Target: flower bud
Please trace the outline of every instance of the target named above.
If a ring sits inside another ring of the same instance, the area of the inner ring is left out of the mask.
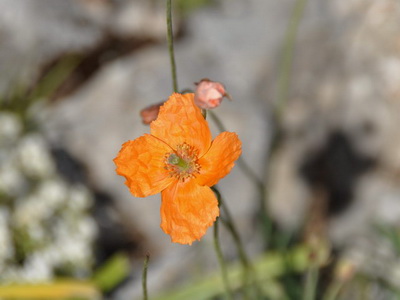
[[[149,124],[153,121],[157,119],[160,107],[165,103],[163,102],[159,102],[161,103],[154,104],[147,107],[141,110],[140,114],[142,119],[143,124],[147,125]]]
[[[212,81],[208,79],[203,79],[198,83],[196,83],[197,87],[196,88],[194,100],[197,106],[203,109],[210,109],[218,107],[222,101],[223,97],[230,97],[226,92],[224,87],[221,83]]]
[[[341,281],[344,282],[351,280],[354,276],[356,272],[356,267],[351,261],[343,260],[341,262],[340,260],[337,266],[336,265],[335,276],[336,278]]]

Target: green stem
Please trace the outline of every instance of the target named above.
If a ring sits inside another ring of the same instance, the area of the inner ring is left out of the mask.
[[[303,300],[315,300],[316,298],[316,291],[317,289],[319,272],[318,267],[314,266],[311,266],[307,271],[306,275],[305,290],[304,288]]]
[[[242,169],[251,180],[254,181],[259,189],[264,189],[264,187],[265,187],[263,183],[245,161],[244,161],[240,156],[237,161],[238,166]],[[210,111],[208,112],[211,118],[215,123],[217,127],[220,132],[224,132],[228,130],[225,127],[222,122],[214,112]]]
[[[142,284],[143,296],[143,300],[147,300],[148,299],[147,284],[147,274],[148,264],[150,257],[149,253],[148,255],[147,253],[146,256],[144,263],[142,275]]]
[[[265,184],[263,182],[250,167],[244,159],[240,156],[237,161],[237,164],[249,179],[254,182],[258,190],[260,197],[259,208],[259,212],[260,220],[262,225],[263,235],[266,241],[266,244],[268,244],[268,239],[272,233],[272,223],[267,206],[266,207],[267,199],[267,193]],[[210,111],[208,113],[216,125],[219,131],[221,132],[228,131],[225,127],[222,122],[214,112]]]
[[[222,207],[225,213],[226,217],[225,223],[228,228],[230,231],[235,242],[237,246],[240,259],[242,261],[243,265],[247,266],[249,265],[249,261],[246,254],[236,227],[234,226],[233,219],[228,208],[227,207],[219,191],[215,185],[212,189],[217,196],[220,207]]]
[[[226,129],[222,122],[214,112],[210,110],[209,112],[209,116],[210,115],[212,119],[215,123],[219,131],[222,132],[226,131]]]
[[[307,0],[297,0],[290,21],[288,28],[286,32],[285,38],[283,46],[283,55],[280,62],[279,72],[278,79],[278,90],[277,101],[275,109],[275,116],[277,121],[280,121],[289,96],[289,89],[290,83],[293,57],[295,42],[299,25],[302,18],[305,7],[307,3]]]
[[[289,95],[292,68],[295,43],[299,26],[308,0],[297,0],[295,4],[285,36],[282,48],[283,52],[280,62],[280,65],[278,71],[278,75],[277,100],[274,109],[274,115],[275,131],[272,137],[268,157],[269,162],[273,161],[276,150],[281,141],[282,134],[281,125],[283,113],[287,103]],[[265,211],[265,215],[261,216],[266,241],[269,247],[276,248],[279,241],[271,240],[271,236],[279,237],[279,234],[273,234],[273,225],[267,209],[268,197],[267,189],[264,189],[263,194],[264,192],[263,202],[260,206],[260,210]]]
[[[174,53],[173,34],[172,21],[172,17],[171,0],[167,0],[166,18],[167,20],[167,37],[169,53],[170,58],[171,70],[172,80],[173,90],[174,92],[178,92],[178,87],[176,71],[176,67]]]
[[[226,266],[221,249],[219,241],[218,232],[219,219],[217,219],[214,225],[214,245],[217,256],[217,258],[221,268],[222,278],[225,289],[225,294],[227,299],[231,300],[235,299],[233,297],[232,291],[229,284],[226,268]]]
[[[233,238],[235,244],[238,251],[239,259],[242,265],[243,269],[243,287],[245,291],[245,298],[247,299],[251,298],[249,290],[250,286],[249,283],[249,279],[252,279],[254,285],[256,282],[256,277],[253,273],[252,267],[245,251],[241,240],[238,232],[233,222],[233,219],[228,208],[223,199],[219,191],[215,185],[212,189],[216,195],[218,200],[219,205],[224,211],[226,219],[221,219],[224,223],[231,234]],[[257,294],[259,294],[259,290],[257,285],[255,285]]]
[[[342,281],[335,280],[329,287],[325,295],[324,296],[324,300],[335,300],[337,299],[342,288],[344,284],[344,282]]]
[[[207,110],[205,109],[201,109],[201,112],[205,120],[207,117]]]

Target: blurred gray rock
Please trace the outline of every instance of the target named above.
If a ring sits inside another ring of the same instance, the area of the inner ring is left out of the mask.
[[[160,39],[165,37],[165,31],[164,12],[162,3],[144,0],[121,0],[117,1],[105,0],[41,0],[37,1],[25,0],[0,0],[0,63],[2,70],[0,77],[0,93],[18,84],[30,84],[38,75],[43,65],[66,53],[83,53],[88,50],[92,50],[111,35],[118,37],[128,37]]]
[[[398,1],[359,1],[348,2],[336,1],[320,4],[319,13],[324,22],[306,32],[306,24],[301,26],[297,44],[292,77],[292,86],[283,124],[284,138],[270,169],[271,210],[276,219],[286,228],[295,228],[305,221],[318,193],[322,190],[329,207],[338,210],[327,212],[329,237],[336,246],[362,249],[357,244],[374,233],[373,224],[400,226],[399,158],[400,148],[399,120],[400,108],[400,42],[400,5]],[[308,20],[311,10],[307,10],[303,20]],[[266,94],[271,86],[267,85]]]
[[[398,112],[399,86],[393,83],[400,81],[400,66],[399,43],[392,37],[400,33],[400,25],[398,21],[400,6],[396,1],[384,1],[379,3],[372,1],[355,1],[358,6],[346,5],[332,2],[328,5],[326,20],[330,20],[326,27],[315,29],[313,35],[300,34],[294,63],[293,86],[283,124],[286,138],[283,147],[289,153],[285,156],[300,161],[312,153],[320,149],[333,131],[342,131],[350,140],[355,152],[375,160],[377,165],[394,175],[399,167],[399,145],[400,137],[396,129],[399,125]],[[337,24],[343,24],[348,20],[348,26],[333,26]],[[289,149],[297,149],[291,155]],[[310,47],[310,43],[319,47]],[[296,164],[292,163],[294,169]]]

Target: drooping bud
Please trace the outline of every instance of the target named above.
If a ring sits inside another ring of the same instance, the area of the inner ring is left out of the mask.
[[[345,282],[351,280],[354,276],[356,272],[356,266],[351,261],[343,260],[337,264],[335,272],[335,277],[340,281]]]
[[[225,88],[221,83],[212,81],[208,79],[203,79],[198,83],[196,83],[197,87],[196,88],[194,99],[196,105],[203,109],[212,109],[218,107],[222,101],[224,97],[230,98],[230,96],[226,93]]]
[[[164,103],[165,102],[159,102],[161,103],[154,104],[147,107],[141,110],[140,114],[142,119],[143,124],[147,125],[149,124],[156,119],[157,119],[160,108]]]

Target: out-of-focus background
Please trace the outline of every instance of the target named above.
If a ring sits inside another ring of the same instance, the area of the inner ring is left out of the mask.
[[[214,110],[227,129],[238,133],[243,143],[243,159],[265,186],[269,201],[264,203],[274,222],[274,232],[288,239],[280,244],[302,243],[315,236],[330,244],[332,261],[345,261],[354,280],[341,295],[342,299],[394,299],[400,288],[400,2],[396,0],[308,0],[174,0],[174,33],[179,89],[194,89],[194,83],[205,77],[222,82],[233,99]],[[124,179],[115,174],[113,160],[123,142],[134,139],[149,131],[149,127],[142,124],[138,111],[149,105],[167,99],[172,90],[168,51],[166,41],[165,0],[0,0],[0,285],[52,282],[61,278],[78,281],[101,277],[97,271],[103,267],[104,274],[125,274],[106,283],[101,296],[110,299],[140,299],[142,263],[146,252],[151,256],[148,274],[148,291],[153,295],[179,288],[218,272],[213,246],[211,228],[202,241],[189,246],[173,244],[160,228],[159,195],[142,199],[133,197],[124,185]],[[230,175],[221,181],[219,187],[232,214],[250,257],[255,258],[264,253],[265,241],[257,220],[260,204],[260,194],[254,181],[243,168],[236,166]],[[228,260],[235,260],[236,251],[227,232],[221,231],[223,250]],[[123,255],[115,270],[104,271],[104,266]],[[331,277],[327,276],[318,287],[322,290]],[[218,134],[217,126],[210,120],[213,135]],[[283,299],[299,299],[294,292]],[[279,118],[273,113],[279,104]]]

